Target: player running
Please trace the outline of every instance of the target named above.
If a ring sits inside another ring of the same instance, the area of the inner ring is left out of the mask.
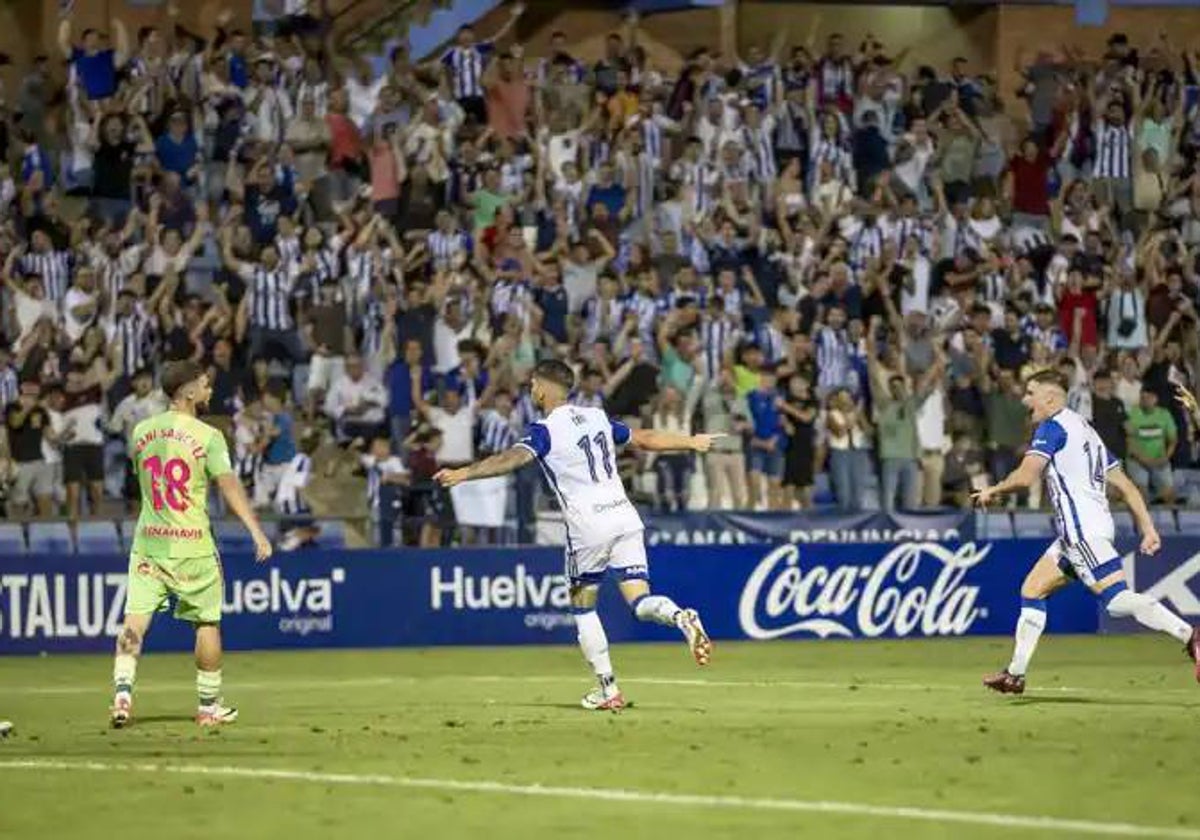
[[[114,665],[115,696],[111,713],[112,727],[120,728],[130,723],[133,688],[138,660],[154,612],[166,610],[169,595],[176,599],[175,616],[195,626],[196,683],[199,700],[196,722],[202,726],[215,726],[236,721],[237,710],[224,706],[221,700],[222,643],[219,626],[223,596],[223,576],[207,513],[209,481],[214,480],[228,505],[250,531],[259,562],[269,559],[273,551],[232,468],[223,433],[197,419],[197,411],[206,407],[212,392],[207,373],[193,361],[177,361],[166,365],[161,385],[171,402],[169,410],[141,421],[134,429],[129,442],[131,457],[141,491],[141,506],[130,556],[124,626],[118,639]]]
[[[1032,443],[1019,467],[998,484],[973,494],[976,505],[985,506],[994,499],[1032,486],[1042,476],[1054,509],[1057,538],[1031,569],[1021,588],[1022,608],[1016,630],[1014,655],[1007,669],[983,678],[984,686],[1000,693],[1023,694],[1026,671],[1046,624],[1046,598],[1076,578],[1089,587],[1112,617],[1131,617],[1147,628],[1165,633],[1185,644],[1185,652],[1194,660],[1196,680],[1200,681],[1200,628],[1193,629],[1155,599],[1132,591],[1125,580],[1121,559],[1113,546],[1114,526],[1106,494],[1109,483],[1121,494],[1133,515],[1141,537],[1139,551],[1152,556],[1162,545],[1143,497],[1086,419],[1066,407],[1068,383],[1063,375],[1053,370],[1030,376],[1023,401],[1036,425]]]
[[[0,738],[4,738],[13,732],[14,726],[10,721],[0,720]]]
[[[567,531],[566,574],[569,579],[571,603],[583,655],[592,667],[600,684],[581,699],[583,707],[590,710],[619,710],[626,705],[613,673],[606,634],[596,611],[598,591],[608,569],[617,573],[620,590],[638,619],[676,627],[682,632],[698,665],[707,665],[713,648],[695,609],[682,609],[668,597],[650,594],[647,558],[643,540],[643,522],[627,496],[616,467],[616,447],[629,444],[646,451],[707,451],[716,435],[687,435],[647,429],[632,430],[621,422],[610,419],[602,409],[567,405],[567,397],[574,385],[574,373],[560,360],[540,361],[533,371],[532,398],[546,419],[530,425],[526,435],[514,447],[463,468],[442,470],[434,476],[446,488],[463,482],[506,474],[536,460],[542,469],[563,510]]]

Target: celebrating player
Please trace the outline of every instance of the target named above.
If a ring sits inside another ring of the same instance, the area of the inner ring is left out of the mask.
[[[975,493],[974,502],[983,507],[996,498],[1032,486],[1042,475],[1053,506],[1058,537],[1031,569],[1021,588],[1022,608],[1015,635],[1015,651],[1007,669],[984,678],[984,686],[1001,693],[1021,694],[1024,690],[1026,670],[1046,624],[1045,598],[1077,578],[1089,587],[1113,617],[1132,617],[1144,626],[1170,635],[1185,644],[1185,650],[1195,663],[1196,678],[1200,682],[1200,628],[1193,629],[1155,599],[1133,592],[1126,583],[1120,558],[1113,546],[1114,526],[1106,494],[1109,483],[1121,494],[1133,515],[1141,538],[1139,551],[1152,556],[1162,544],[1142,496],[1085,418],[1066,407],[1068,382],[1056,369],[1030,376],[1023,401],[1036,425],[1032,443],[1019,467],[998,484]]]
[[[223,594],[223,577],[207,513],[208,484],[213,479],[229,506],[251,532],[259,562],[271,557],[272,549],[232,468],[223,433],[197,419],[197,410],[206,407],[212,393],[208,375],[196,362],[178,361],[166,365],[161,384],[171,402],[169,410],[141,421],[132,432],[129,449],[141,491],[141,508],[130,557],[124,627],[118,639],[114,667],[115,696],[110,720],[115,729],[125,726],[131,720],[132,694],[138,659],[154,611],[166,610],[168,595],[176,599],[175,616],[192,624],[195,629],[196,682],[200,705],[195,720],[203,727],[234,722],[238,711],[224,706],[221,700],[222,645],[219,627]]]
[[[713,646],[695,610],[679,608],[669,597],[651,594],[641,518],[628,498],[616,468],[616,447],[629,444],[646,451],[707,451],[716,435],[685,435],[647,429],[633,430],[621,422],[610,419],[602,409],[567,405],[567,399],[575,382],[572,370],[561,361],[540,361],[533,373],[532,398],[546,419],[529,426],[526,436],[510,449],[460,469],[443,469],[435,477],[443,486],[452,487],[463,482],[510,473],[536,459],[563,509],[567,530],[566,573],[570,583],[570,597],[582,653],[593,669],[600,684],[582,698],[582,707],[592,710],[619,710],[626,705],[613,673],[605,631],[595,609],[600,585],[608,568],[617,573],[622,594],[639,619],[676,627],[682,632],[698,665],[708,664]]]

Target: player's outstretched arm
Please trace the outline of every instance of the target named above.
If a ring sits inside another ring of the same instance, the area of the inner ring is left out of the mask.
[[[976,492],[972,495],[973,502],[980,507],[986,507],[992,500],[1030,487],[1039,480],[1047,462],[1046,458],[1040,455],[1031,453],[1026,455],[1016,469],[995,485]]]
[[[440,470],[433,478],[444,487],[452,487],[467,481],[504,475],[515,471],[532,461],[535,457],[532,451],[524,445],[518,445],[462,468]]]
[[[228,506],[242,522],[250,533],[255,545],[256,560],[264,563],[271,555],[274,549],[265,534],[239,480],[234,473],[230,472],[216,477],[216,482]]]
[[[689,435],[652,429],[637,429],[631,431],[630,444],[639,449],[646,451],[685,451],[706,452],[711,448],[712,442],[724,434],[703,434]]]
[[[1139,548],[1143,554],[1155,554],[1161,546],[1161,540],[1144,498],[1140,491],[1120,466],[1115,466],[1109,472],[1107,481],[1122,497],[1133,515],[1138,531],[1142,538]]]

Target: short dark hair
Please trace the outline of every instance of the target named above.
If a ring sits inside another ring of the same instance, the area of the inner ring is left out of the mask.
[[[1067,377],[1057,369],[1047,369],[1033,374],[1027,378],[1026,385],[1035,384],[1051,385],[1061,390],[1064,394],[1069,391],[1070,387]]]
[[[167,362],[162,377],[162,387],[169,399],[175,400],[183,388],[200,378],[205,372],[199,363],[188,359]]]
[[[574,373],[568,365],[556,359],[547,359],[538,363],[533,370],[533,377],[553,383],[566,391],[570,391],[574,387],[575,381]]]

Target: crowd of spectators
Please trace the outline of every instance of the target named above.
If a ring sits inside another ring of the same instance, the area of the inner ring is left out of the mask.
[[[845,509],[914,509],[961,503],[970,489],[1012,470],[1029,441],[1022,378],[1053,366],[1069,375],[1071,406],[1088,417],[1137,482],[1163,503],[1181,498],[1176,471],[1196,462],[1196,425],[1173,391],[1194,381],[1200,212],[1198,52],[1113,36],[1103,56],[1069,48],[1020,58],[1021,89],[1005,90],[962,57],[946,68],[923,66],[873,37],[750,45],[740,57],[698,46],[674,73],[649,61],[632,16],[594,64],[581,62],[560,32],[544,57],[528,57],[510,34],[522,8],[495,34],[463,27],[441,56],[414,57],[398,46],[377,73],[368,57],[335,43],[321,15],[292,17],[249,34],[226,27],[198,34],[175,28],[75,32],[62,20],[60,56],[34,61],[0,131],[0,253],[4,254],[0,397],[7,435],[0,467],[9,513],[86,515],[134,488],[120,451],[131,425],[165,404],[155,380],[163,360],[188,357],[209,364],[215,391],[208,418],[227,433],[257,505],[302,513],[315,447],[327,438],[361,459],[371,505],[400,484],[421,543],[446,539],[454,508],[428,484],[433,471],[511,446],[535,417],[527,377],[539,358],[560,357],[577,370],[575,402],[658,427],[729,433],[701,463],[689,454],[621,461],[637,495],[658,508],[800,509],[823,501]],[[531,539],[541,480],[531,469],[511,483],[520,539]]]

